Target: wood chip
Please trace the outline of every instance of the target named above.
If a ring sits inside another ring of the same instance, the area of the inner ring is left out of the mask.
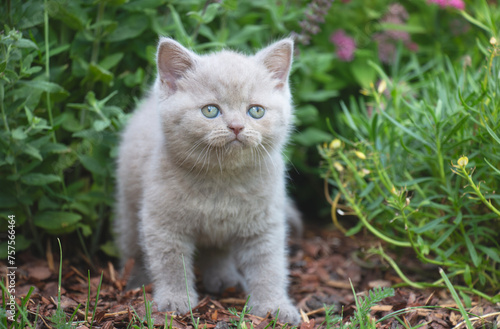
[[[349,282],[345,281],[330,280],[326,282],[327,285],[335,288],[344,289],[351,289],[351,285]]]

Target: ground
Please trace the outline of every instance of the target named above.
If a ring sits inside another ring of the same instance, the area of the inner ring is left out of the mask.
[[[302,315],[303,319],[300,329],[313,329],[325,326],[325,305],[335,305],[335,314],[343,314],[345,324],[356,308],[350,282],[359,296],[365,295],[368,290],[379,286],[386,287],[401,284],[402,280],[379,257],[366,255],[370,247],[378,245],[377,241],[362,233],[354,237],[345,237],[338,231],[331,229],[315,229],[309,228],[302,238],[290,242],[290,293]],[[92,267],[90,283],[91,293],[90,313],[95,309],[95,299],[101,271],[103,278],[94,319],[94,328],[126,328],[132,322],[138,325],[146,314],[143,291],[139,289],[128,291],[124,289],[125,279],[110,261],[103,261],[98,265],[91,263],[82,255],[72,257],[65,254],[63,263],[61,304],[68,318],[75,313],[74,321],[83,321],[88,292],[88,268]],[[466,328],[449,292],[445,290],[422,290],[400,287],[395,289],[395,295],[383,300],[371,309],[371,317],[375,320],[383,319],[377,324],[377,328],[411,328],[415,327],[426,328]],[[34,287],[28,307],[32,317],[38,311],[39,316],[37,328],[57,327],[49,319],[54,314],[57,304],[58,276],[58,262],[51,253],[44,259],[38,259],[28,254],[19,256],[22,264],[17,271],[16,295],[18,299]],[[245,303],[245,296],[240,292],[228,290],[221,296],[208,296],[200,287],[200,297],[205,296],[193,310],[194,319],[199,317],[201,327],[223,329],[236,326],[230,320],[237,321],[238,317],[230,313],[229,307],[241,311]],[[439,277],[437,268],[421,266],[411,254],[399,255],[389,252],[412,279],[432,281]],[[500,326],[500,305],[493,305],[472,296],[472,313],[486,316],[482,327],[480,321],[473,322],[477,328],[496,328]],[[185,329],[194,327],[190,314],[171,316],[167,313],[167,321],[175,328]],[[283,324],[274,324],[271,317],[261,318],[246,314],[248,328],[251,322],[256,329],[262,329],[266,327],[281,328]],[[165,313],[158,312],[153,304],[151,315],[156,328],[165,326]],[[151,285],[146,288],[146,300],[151,301]],[[403,311],[399,316],[383,317],[397,311]]]

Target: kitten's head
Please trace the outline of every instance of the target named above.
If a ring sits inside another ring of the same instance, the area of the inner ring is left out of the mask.
[[[291,97],[288,82],[288,77],[292,61],[293,43],[290,39],[284,39],[263,49],[253,56],[247,56],[230,51],[226,51],[200,56],[188,50],[172,39],[161,38],[157,55],[158,75],[155,88],[161,125],[166,142],[165,146],[169,154],[177,164],[192,168],[197,167],[221,169],[235,167],[249,166],[263,158],[279,156],[288,136],[292,120]]]

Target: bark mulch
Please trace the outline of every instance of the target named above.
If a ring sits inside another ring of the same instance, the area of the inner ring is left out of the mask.
[[[366,251],[379,242],[361,235],[350,238],[344,237],[340,232],[323,229],[319,230],[309,229],[303,239],[296,239],[290,243],[290,293],[302,315],[303,320],[299,329],[313,329],[325,326],[325,305],[335,305],[335,314],[343,314],[345,324],[356,310],[351,282],[358,296],[365,296],[368,290],[377,287],[390,287],[403,281],[377,257],[368,257]],[[128,291],[124,290],[125,280],[110,261],[98,265],[92,264],[82,256],[71,257],[64,255],[62,276],[61,305],[68,317],[76,311],[75,321],[84,321],[89,286],[87,269],[92,267],[90,283],[91,293],[90,311],[96,310],[93,327],[106,329],[125,328],[131,323],[139,324],[146,314],[143,291],[139,289]],[[390,317],[378,323],[376,328],[410,328],[420,326],[420,328],[466,328],[462,318],[449,292],[445,290],[420,290],[403,287],[395,289],[395,295],[384,300],[371,309],[371,315],[376,321],[393,312],[409,309],[396,316]],[[16,296],[18,303],[30,288],[34,287],[28,306],[30,315],[39,314],[37,328],[47,328],[56,327],[50,320],[57,307],[58,279],[58,263],[49,252],[47,259],[37,259],[27,254],[19,256],[19,266],[16,273]],[[238,318],[229,308],[241,311],[246,301],[243,293],[230,289],[220,296],[207,295],[200,285],[199,290],[202,300],[193,309],[194,318],[200,318],[200,328],[233,329]],[[500,305],[493,305],[472,296],[472,309],[468,309],[472,314],[483,315],[483,320],[473,321],[475,328],[500,328]],[[395,258],[411,279],[430,282],[438,278],[438,269],[421,265],[412,254]],[[174,328],[185,329],[194,327],[189,314],[175,315],[158,312],[153,302],[151,315],[157,328],[165,326],[165,321]],[[282,328],[283,324],[274,324],[271,315],[263,318],[247,314],[245,324],[249,329],[251,324],[255,329]],[[94,300],[102,271],[103,279],[97,306]],[[146,289],[146,300],[152,301],[152,288],[150,284]],[[80,323],[79,328],[88,328]],[[1,268],[6,267],[4,263],[0,263]]]

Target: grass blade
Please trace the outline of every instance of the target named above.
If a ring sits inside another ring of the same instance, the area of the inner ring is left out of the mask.
[[[441,269],[440,267],[439,272],[445,283],[451,293],[454,300],[456,302],[460,312],[465,322],[468,329],[472,329],[474,328],[472,324],[469,319],[468,314],[465,310],[463,305],[456,291],[442,268]]]

